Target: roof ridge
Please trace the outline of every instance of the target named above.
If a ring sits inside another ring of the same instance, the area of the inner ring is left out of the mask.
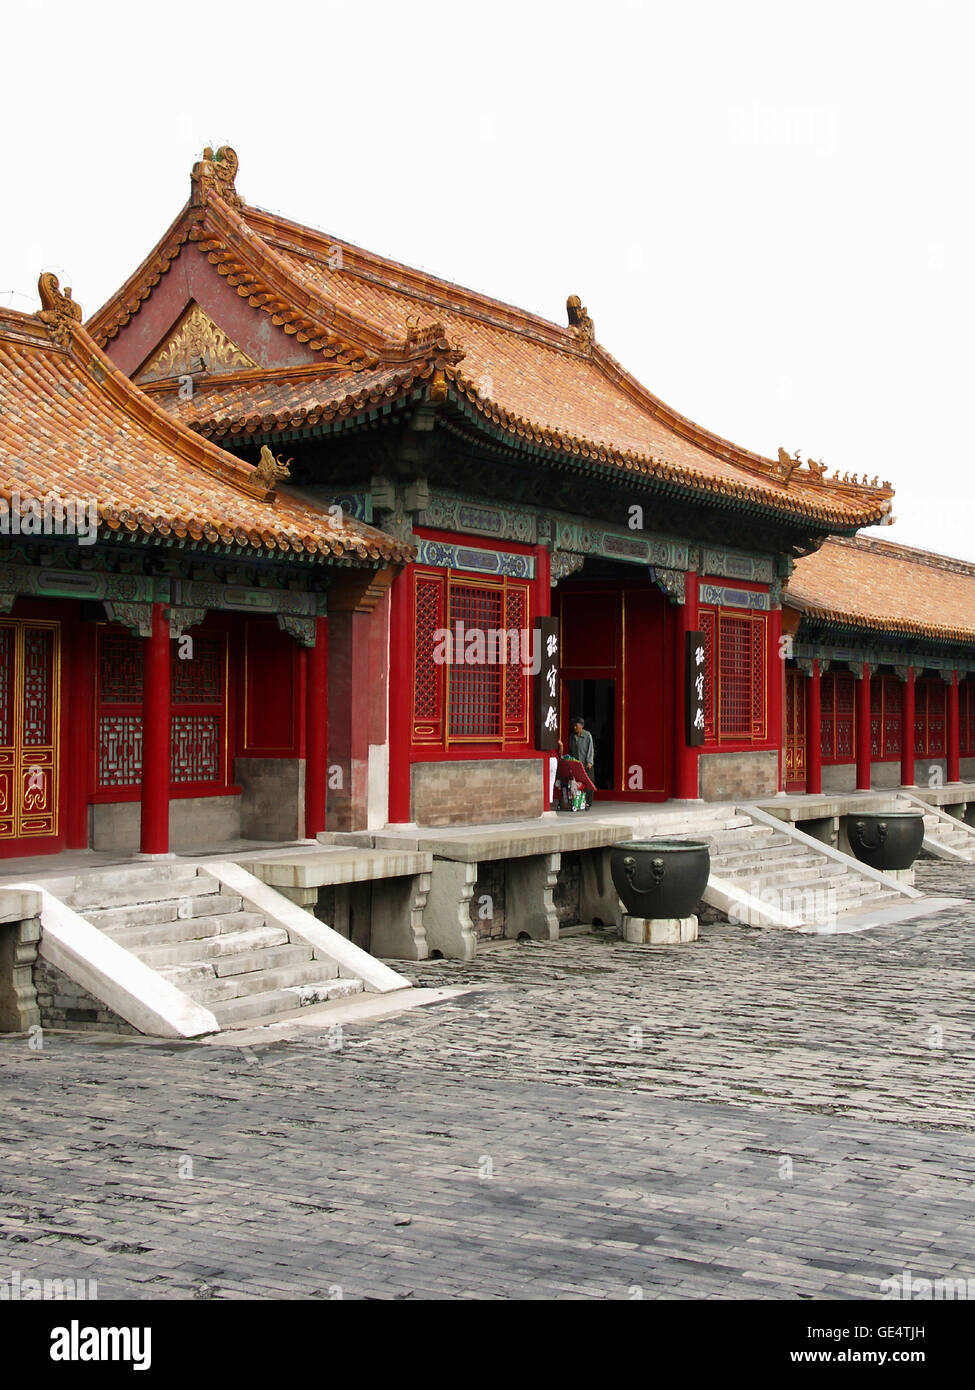
[[[623,366],[595,338],[587,314],[588,332],[560,324],[527,310],[398,261],[321,230],[297,223],[276,213],[245,203],[238,214],[250,226],[252,219],[262,229],[256,232],[270,245],[330,263],[338,250],[343,253],[342,273],[456,313],[539,342],[549,348],[591,361],[605,378],[622,389],[639,406],[677,434],[720,458],[775,483],[780,464],[771,458],[738,445],[669,406]],[[832,491],[848,491],[842,480],[803,472],[803,483],[817,483]],[[362,263],[394,273],[397,278],[365,271]],[[430,296],[430,286],[442,292],[443,304]],[[313,282],[307,282],[320,296],[323,290]],[[478,306],[501,315],[475,312]],[[281,228],[292,235],[290,241],[281,234]],[[862,488],[856,484],[856,495],[862,495]]]
[[[859,535],[851,537],[833,537],[824,544],[834,544],[888,556],[889,558],[923,564],[929,567],[975,576],[975,563],[919,548],[880,538]]]
[[[242,218],[250,225],[251,220],[270,223],[269,231],[257,233],[271,244],[278,243],[293,253],[308,254],[308,258],[329,260],[337,248],[349,253],[350,264],[342,263],[343,272],[385,287],[409,297],[431,301],[431,288],[443,291],[443,307],[511,331],[535,334],[549,345],[586,355],[570,327],[488,294],[368,249],[352,241],[297,222],[255,205],[245,204],[241,211]],[[364,270],[363,263],[405,276],[392,281],[386,276]],[[481,308],[499,313],[500,317],[494,319],[477,312]],[[279,232],[281,228],[298,235],[290,242]],[[313,247],[301,244],[303,239],[315,243]]]

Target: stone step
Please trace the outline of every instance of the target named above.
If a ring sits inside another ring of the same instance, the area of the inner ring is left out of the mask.
[[[215,977],[208,981],[200,981],[187,990],[197,1002],[207,1006],[235,999],[243,999],[258,994],[266,994],[279,989],[293,989],[332,982],[338,976],[322,969],[322,963],[313,961],[293,961],[279,965],[234,975]]]
[[[747,887],[745,891],[753,891],[771,888],[807,888],[812,885],[821,883],[825,886],[834,884],[837,876],[825,879],[817,865],[801,868],[789,865],[777,871],[766,866],[749,868],[743,867],[727,873],[718,872],[717,877],[725,879],[739,888]]]
[[[880,906],[891,905],[897,900],[904,901],[900,894],[893,890],[883,890],[857,899],[837,908],[837,915],[841,916],[845,913],[858,913],[870,911]]]
[[[207,1003],[336,977],[337,972],[326,963],[313,960],[308,949],[298,946],[289,946],[260,952],[246,953],[226,961],[203,961],[164,967],[159,973],[199,1003]],[[247,969],[227,968],[245,965]]]
[[[64,900],[70,906],[82,914],[89,908],[101,908],[110,902],[113,908],[129,905],[155,903],[163,900],[209,894],[219,891],[219,885],[212,877],[199,875],[194,872],[191,876],[177,880],[155,877],[110,888],[94,883],[87,883]]]
[[[242,907],[242,898],[218,890],[127,906],[79,909],[88,921],[101,930],[108,932],[120,927],[149,926],[193,918],[223,915],[238,912]]]
[[[126,949],[138,954],[144,949],[159,946],[175,945],[183,941],[202,940],[208,937],[262,926],[265,920],[262,914],[241,911],[218,915],[204,915],[143,926],[114,926],[105,933]]]
[[[177,966],[194,962],[213,961],[226,957],[231,958],[289,944],[288,932],[282,928],[259,925],[201,939],[196,938],[142,948],[134,953],[146,964],[155,969]],[[311,947],[301,947],[310,953]]]
[[[362,992],[363,986],[360,980],[344,978],[331,980],[322,978],[317,982],[311,981],[304,985],[272,989],[267,992],[250,995],[213,1003],[211,1009],[222,1029],[252,1020],[270,1017],[299,1008]]]
[[[745,817],[724,816],[716,818],[688,815],[670,814],[662,816],[638,813],[629,819],[634,829],[647,836],[692,838],[709,837],[751,827],[751,821]]]
[[[196,864],[174,861],[164,862],[140,863],[91,869],[72,877],[57,880],[57,895],[73,906],[77,896],[93,889],[96,898],[100,896],[106,901],[119,892],[146,882],[159,882],[166,881],[173,885],[181,884],[197,877],[199,870]]]
[[[764,848],[772,848],[793,846],[797,843],[783,832],[765,826],[744,828],[737,830],[718,833],[709,838],[715,851],[736,850],[755,852]]]
[[[752,851],[727,851],[711,856],[711,866],[723,877],[741,868],[753,869],[758,872],[763,872],[765,868],[778,870],[790,867],[803,868],[815,866],[824,868],[833,861],[799,847],[783,849],[772,848],[757,855]]]

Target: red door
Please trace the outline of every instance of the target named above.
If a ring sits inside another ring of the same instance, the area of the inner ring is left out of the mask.
[[[60,848],[59,823],[59,710],[61,635],[60,624],[55,621],[0,619],[0,856],[42,853]]]
[[[806,764],[806,679],[802,671],[787,668],[786,675],[786,732],[785,743],[786,765],[786,792],[805,792],[807,783]]]
[[[595,581],[565,586],[559,592],[562,662],[561,736],[567,750],[572,718],[580,714],[594,737],[596,800],[665,801],[671,792],[673,734],[671,702],[668,697],[672,681],[672,625],[665,596],[649,583]]]

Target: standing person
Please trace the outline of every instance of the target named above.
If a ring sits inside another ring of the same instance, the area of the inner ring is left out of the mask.
[[[581,762],[590,780],[593,781],[594,743],[591,733],[585,729],[583,717],[576,717],[572,722],[572,733],[569,740],[569,754]],[[587,809],[591,808],[594,794],[591,790],[586,790]]]

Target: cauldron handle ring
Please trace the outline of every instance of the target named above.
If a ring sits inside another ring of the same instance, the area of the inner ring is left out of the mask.
[[[866,824],[862,821],[857,821],[854,827],[862,847],[866,849],[873,850],[881,848],[885,845],[888,834],[888,824],[884,821],[879,822],[877,826],[877,833],[878,839],[876,844],[871,845],[866,838],[864,832]]]
[[[658,857],[651,860],[650,869],[652,881],[650,888],[640,889],[635,887],[633,881],[636,869],[636,860],[631,856],[626,856],[622,862],[623,871],[631,890],[635,893],[646,895],[656,891],[663,879],[665,870],[664,861]]]

